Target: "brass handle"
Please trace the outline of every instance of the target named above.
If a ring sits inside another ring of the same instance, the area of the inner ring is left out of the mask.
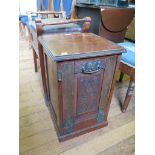
[[[85,63],[83,67],[82,68],[82,72],[88,74],[90,74],[95,73],[99,71],[103,68],[101,64],[101,61],[95,61],[91,62]]]

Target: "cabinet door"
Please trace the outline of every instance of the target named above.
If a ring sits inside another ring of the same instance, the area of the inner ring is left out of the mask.
[[[62,75],[62,79],[60,84],[61,94],[62,119],[62,123],[64,134],[68,133],[84,128],[89,127],[98,123],[102,123],[106,120],[106,116],[107,112],[106,109],[108,101],[108,97],[110,90],[116,64],[116,60],[115,56],[110,56],[112,57],[96,58],[79,60],[61,63],[59,66],[59,71]]]

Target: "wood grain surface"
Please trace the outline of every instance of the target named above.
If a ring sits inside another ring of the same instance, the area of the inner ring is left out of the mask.
[[[67,34],[62,34],[56,35],[58,34],[48,35],[44,35],[40,37],[39,36],[39,40],[43,46],[47,51],[45,52],[49,52],[48,55],[52,55],[54,57],[58,57],[71,56],[71,58],[76,57],[73,55],[78,55],[79,59],[80,58],[84,55],[81,54],[85,54],[85,56],[96,56],[99,52],[101,56],[111,54],[125,52],[124,48],[121,47],[111,42],[106,39],[100,37],[94,34],[90,33],[74,33],[76,34],[69,33],[65,33]]]

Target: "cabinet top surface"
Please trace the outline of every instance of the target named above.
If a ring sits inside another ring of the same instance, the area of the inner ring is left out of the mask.
[[[106,39],[91,33],[76,33],[68,34],[60,34],[44,35],[38,38],[40,42],[44,48],[46,53],[56,60],[68,58],[66,59],[73,59],[77,56],[80,58],[85,57],[102,56],[106,55],[119,54],[125,51],[123,47],[119,46],[112,42]]]

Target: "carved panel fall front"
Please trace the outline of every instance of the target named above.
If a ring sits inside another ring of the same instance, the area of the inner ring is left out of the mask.
[[[103,97],[108,98],[104,94],[108,95],[109,89],[110,91],[111,82],[114,72],[116,59],[113,55],[113,57],[107,57],[95,59],[94,58],[90,59],[86,59],[74,61],[71,61],[59,63],[58,68],[59,68],[58,73],[61,74],[61,81],[59,81],[62,96],[61,102],[63,110],[62,119],[63,117],[63,128],[64,132],[62,133],[67,133],[78,130],[78,126],[82,126],[83,123],[90,121],[89,126],[90,124],[94,125],[96,123],[100,123],[104,121],[104,117],[106,112],[105,108],[108,100],[102,100],[104,103],[101,102],[101,94],[103,94]],[[109,87],[107,91],[107,87],[103,85],[104,81],[104,77],[106,79],[104,76],[104,73],[107,72],[107,68],[110,74],[109,76],[109,80],[107,80],[106,85],[110,86]],[[84,68],[85,66],[85,70],[84,72]]]
[[[97,110],[97,102],[99,90],[98,88],[100,87],[101,75],[99,74],[91,76],[88,76],[90,75],[82,76],[78,77],[77,80],[77,86],[78,84],[77,92],[78,90],[77,95],[77,104],[76,102],[77,107],[76,111],[77,115],[80,115],[85,113],[92,112]]]
[[[44,47],[45,65],[45,82],[47,86],[49,101],[48,106],[50,110],[56,129],[58,136],[60,141],[77,136],[108,125],[107,117],[114,88],[114,81],[116,73],[116,68],[118,68],[118,62],[123,49],[110,42],[107,40],[93,34],[79,34],[65,35],[62,34],[49,36],[43,36],[40,41]],[[59,40],[60,37],[62,41]]]

